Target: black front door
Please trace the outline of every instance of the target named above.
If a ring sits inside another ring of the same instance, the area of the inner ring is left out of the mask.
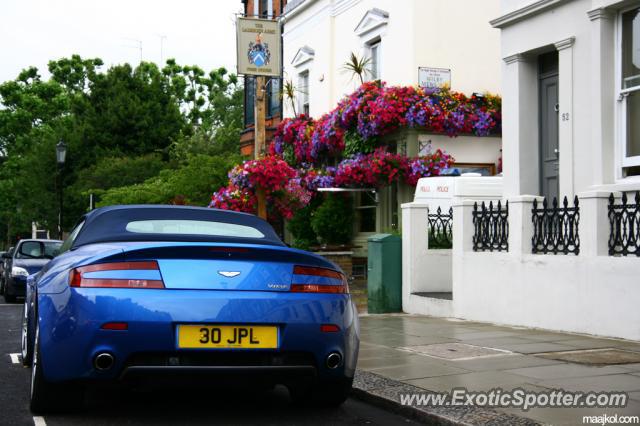
[[[558,196],[559,190],[559,157],[558,142],[559,138],[558,115],[558,58],[557,51],[539,56],[539,99],[540,161],[541,195],[545,196],[549,201]]]

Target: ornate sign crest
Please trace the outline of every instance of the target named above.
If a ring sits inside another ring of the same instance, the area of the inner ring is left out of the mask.
[[[259,33],[256,37],[255,42],[250,42],[248,49],[248,59],[250,63],[258,67],[269,65],[271,58],[271,54],[269,50],[269,44],[262,41],[262,33]]]

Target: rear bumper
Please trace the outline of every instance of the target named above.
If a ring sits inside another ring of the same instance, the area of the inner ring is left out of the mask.
[[[359,338],[357,314],[349,295],[331,294],[302,294],[275,292],[176,290],[92,289],[68,289],[61,294],[38,294],[40,329],[41,362],[46,379],[52,381],[86,380],[113,381],[150,377],[180,378],[193,375],[244,376],[274,378],[280,383],[292,378],[340,379],[353,377],[356,365]],[[179,324],[214,324],[273,325],[279,328],[279,347],[275,349],[182,349],[177,347],[176,329]],[[96,370],[92,362],[98,353],[110,353],[115,359],[113,367],[105,371]],[[325,364],[326,357],[333,352],[341,354],[344,360],[338,368],[330,369]],[[101,326],[108,322],[128,322],[128,331],[102,330]],[[320,331],[320,324],[337,324],[340,332],[324,333]]]
[[[265,384],[270,385],[278,383],[286,384],[293,383],[297,384],[311,382],[317,378],[317,370],[311,366],[168,366],[132,366],[124,369],[118,379],[119,383],[133,385],[145,384],[160,385],[179,385],[183,384],[189,386],[198,385],[219,386],[248,385]]]

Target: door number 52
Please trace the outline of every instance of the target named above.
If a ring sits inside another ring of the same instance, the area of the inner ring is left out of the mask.
[[[568,113],[562,113],[561,116],[561,121],[569,121],[570,119],[570,114]]]

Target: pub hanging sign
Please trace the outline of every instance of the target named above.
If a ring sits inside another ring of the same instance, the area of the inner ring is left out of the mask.
[[[271,20],[239,17],[236,24],[237,30],[237,74],[279,77],[281,73],[281,41],[280,26],[278,22]]]

